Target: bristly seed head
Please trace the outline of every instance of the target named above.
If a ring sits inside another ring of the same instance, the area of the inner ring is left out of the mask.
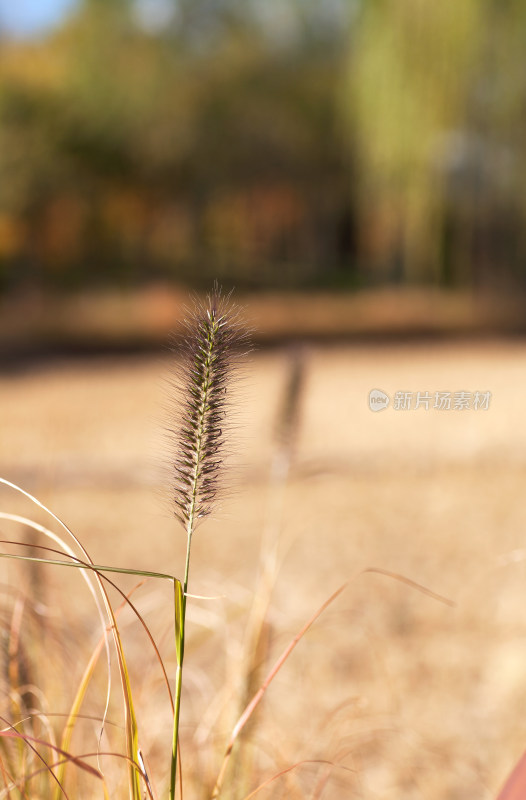
[[[226,411],[227,387],[231,372],[233,355],[245,337],[243,331],[229,305],[229,299],[222,296],[219,288],[215,286],[213,292],[204,304],[197,304],[190,319],[186,321],[185,352],[185,373],[182,388],[183,416],[177,436],[177,450],[174,462],[175,484],[173,496],[176,516],[188,530],[190,535],[198,519],[210,514],[220,483],[220,476],[223,460],[224,438],[223,434]]]

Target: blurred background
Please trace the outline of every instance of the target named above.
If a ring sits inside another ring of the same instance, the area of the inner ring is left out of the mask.
[[[26,338],[88,337],[94,333],[90,317],[104,318],[101,293],[122,300],[106,306],[107,319],[98,323],[102,339],[104,327],[121,326],[121,337],[162,337],[174,314],[174,287],[208,288],[214,278],[238,291],[324,292],[326,304],[337,294],[352,304],[330,308],[332,332],[402,324],[417,327],[522,327],[522,293],[526,284],[526,203],[522,186],[526,171],[524,101],[526,90],[522,29],[526,11],[517,0],[502,7],[488,0],[466,0],[459,9],[454,3],[426,3],[423,0],[0,0],[0,284],[5,334],[22,336],[19,305],[25,297]],[[96,291],[97,300],[69,313],[67,300]],[[351,323],[359,307],[349,299],[362,295],[365,321]],[[310,316],[317,334],[326,323],[317,323],[312,302],[300,316]]]
[[[163,429],[161,376],[173,374],[174,358],[164,347],[195,292],[207,292],[216,278],[241,303],[257,344],[235,415],[241,435],[233,456],[236,491],[194,538],[192,592],[206,598],[189,603],[183,732],[188,798],[201,798],[214,782],[247,676],[262,677],[246,660],[255,603],[264,596],[259,667],[267,669],[317,606],[344,580],[350,586],[297,648],[273,685],[245,742],[254,766],[235,787],[240,798],[281,770],[265,796],[278,799],[492,800],[526,745],[525,534],[526,427],[524,421],[526,302],[526,6],[525,2],[398,0],[0,0],[0,474],[39,496],[79,535],[96,562],[181,573],[186,538],[157,496],[169,483],[156,467],[167,447],[158,432]],[[74,580],[43,568],[37,575],[3,562],[0,577],[8,608],[23,594],[41,629],[61,627],[63,648],[47,646],[24,683],[46,688],[47,653],[64,656],[66,679],[46,693],[48,709],[62,712],[98,635],[90,607]],[[162,786],[171,724],[154,664],[129,616],[123,615],[123,633],[138,696],[144,747]],[[373,388],[389,393],[491,392],[488,410],[370,411],[366,399]],[[159,635],[170,677],[174,670],[170,602],[151,584],[135,600]],[[364,573],[370,566],[403,575],[454,602],[454,609],[383,575]],[[3,487],[0,508],[32,516],[35,507]],[[101,716],[100,694],[88,702],[86,712]],[[260,571],[269,560],[276,568],[271,579]],[[100,740],[88,730],[86,752]]]

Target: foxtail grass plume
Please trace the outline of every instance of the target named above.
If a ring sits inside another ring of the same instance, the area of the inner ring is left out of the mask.
[[[225,420],[227,409],[227,390],[232,371],[234,355],[246,337],[227,296],[223,296],[216,285],[213,292],[204,303],[198,303],[186,323],[184,343],[185,363],[181,394],[183,410],[181,424],[177,436],[174,469],[175,484],[173,497],[176,516],[185,527],[190,535],[198,520],[210,514],[221,485],[221,476],[223,465]]]
[[[182,405],[182,418],[176,441],[177,447],[174,463],[174,495],[175,515],[187,530],[186,562],[181,595],[176,589],[176,643],[177,665],[174,702],[174,719],[169,798],[175,800],[176,777],[185,635],[185,619],[192,536],[198,521],[211,513],[219,489],[223,466],[224,433],[227,411],[227,389],[232,370],[234,354],[244,338],[243,331],[230,305],[228,296],[224,297],[216,283],[213,292],[203,304],[197,304],[191,316],[186,320],[185,353],[185,367],[180,393]]]

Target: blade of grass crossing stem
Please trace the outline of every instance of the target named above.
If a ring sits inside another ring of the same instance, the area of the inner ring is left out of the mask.
[[[61,560],[47,559],[37,557],[0,553],[0,557],[61,566],[74,567],[78,569],[95,571],[121,595],[124,601],[117,610],[118,614],[127,603],[145,631],[157,657],[162,671],[169,697],[172,713],[174,709],[173,699],[166,670],[158,648],[152,635],[144,619],[130,599],[131,595],[146,581],[138,583],[128,595],[124,594],[117,584],[104,574],[108,572],[113,573],[128,574],[143,577],[144,579],[153,577],[170,580],[172,582],[177,579],[168,574],[125,568],[120,568],[90,564],[77,559],[67,562]],[[38,548],[55,554],[59,552],[53,548],[31,545],[33,549]],[[15,545],[24,543],[0,539],[0,544],[6,544]],[[104,629],[101,642],[106,643],[106,630]]]
[[[94,563],[80,541],[66,524],[50,509],[42,503],[34,496],[16,484],[0,477],[0,484],[9,488],[29,499],[32,503],[44,511],[54,520],[71,539],[84,555],[87,561]],[[42,526],[30,519],[14,514],[9,514],[4,512],[0,512],[0,519],[4,519],[26,525],[34,530],[42,533],[57,543],[58,543],[69,556],[75,557],[75,554],[71,547],[60,537],[55,533],[46,527]],[[91,581],[91,577],[87,572],[83,572],[82,575],[95,602],[103,630],[105,630],[105,625],[104,616],[100,605],[99,598]],[[101,585],[100,578],[98,578],[99,588],[103,595],[103,588]]]

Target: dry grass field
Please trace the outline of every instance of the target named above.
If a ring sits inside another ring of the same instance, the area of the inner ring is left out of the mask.
[[[526,410],[525,397],[526,351],[521,341],[309,347],[304,351],[305,377],[294,457],[282,504],[279,565],[269,607],[261,676],[308,617],[345,580],[349,585],[304,637],[269,688],[244,737],[244,746],[227,777],[223,797],[241,800],[261,782],[295,764],[299,765],[260,791],[258,797],[397,800],[491,800],[526,745]],[[95,562],[182,573],[186,537],[173,521],[162,483],[164,378],[170,366],[165,358],[125,358],[58,362],[0,376],[0,475],[23,486],[51,507],[82,540]],[[248,361],[239,395],[231,478],[234,490],[195,535],[189,591],[209,598],[189,601],[182,721],[183,769],[187,800],[209,797],[229,733],[239,711],[244,667],[243,637],[257,581],[264,526],[277,522],[276,499],[268,486],[276,418],[290,366],[286,349],[256,352]],[[2,593],[36,592],[49,657],[33,667],[47,695],[40,703],[50,712],[65,712],[99,633],[93,605],[76,572],[55,567],[30,568],[10,562],[1,564]],[[163,790],[171,737],[169,712],[154,655],[129,611],[121,619],[137,702],[143,747],[159,792]],[[491,391],[489,410],[393,410],[371,413],[366,398],[373,387],[393,395],[397,391]],[[170,590],[151,581],[133,595],[159,640],[169,673],[174,667]],[[363,571],[370,567],[398,573],[453,601],[452,607],[388,576]],[[101,716],[104,705],[104,667],[102,663],[84,711]],[[2,488],[1,509],[34,514],[28,503]],[[97,748],[98,724],[91,723],[86,750]],[[118,686],[110,717],[119,723]],[[121,784],[117,769],[111,797],[118,798]],[[4,524],[1,538],[11,538],[13,531]]]

